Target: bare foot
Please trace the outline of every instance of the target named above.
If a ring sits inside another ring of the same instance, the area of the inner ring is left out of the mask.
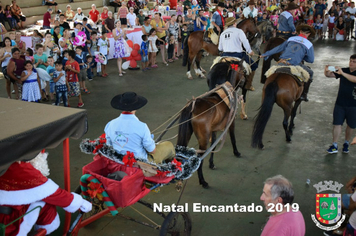
[[[353,142],[352,140],[351,145],[355,145],[356,143],[356,137],[354,137]]]

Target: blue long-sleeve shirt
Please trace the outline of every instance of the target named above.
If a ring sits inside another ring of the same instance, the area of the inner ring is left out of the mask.
[[[278,30],[283,31],[289,32],[292,33],[296,31],[296,29],[294,25],[293,18],[292,14],[290,12],[286,11],[285,11],[280,14],[278,22],[279,25]]]
[[[265,61],[270,56],[283,51],[283,52],[280,57],[282,59],[288,59],[288,63],[292,65],[300,65],[303,60],[309,63],[313,63],[314,61],[314,49],[312,44],[309,40],[304,38],[300,36],[293,36],[295,37],[291,37],[282,44],[263,54],[263,56],[266,56]]]

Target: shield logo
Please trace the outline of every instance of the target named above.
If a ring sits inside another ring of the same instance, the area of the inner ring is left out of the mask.
[[[319,222],[323,224],[328,225],[334,224],[340,220],[341,216],[341,194],[316,194],[316,217]]]

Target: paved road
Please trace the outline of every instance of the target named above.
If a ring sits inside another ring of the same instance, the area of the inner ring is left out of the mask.
[[[196,173],[189,180],[181,201],[189,204],[189,209],[193,223],[193,235],[237,235],[242,236],[259,235],[268,215],[266,211],[259,213],[192,213],[193,202],[211,205],[252,204],[261,205],[260,197],[264,179],[280,173],[293,182],[295,193],[295,203],[298,203],[305,219],[308,235],[322,235],[322,231],[315,226],[310,217],[315,211],[315,190],[312,185],[324,180],[333,180],[343,183],[355,175],[355,148],[351,147],[349,154],[326,155],[326,150],[331,143],[332,111],[338,88],[338,80],[324,77],[323,70],[325,64],[347,66],[350,54],[355,51],[355,42],[346,42],[320,41],[315,43],[315,62],[312,66],[315,76],[309,96],[311,102],[302,104],[301,113],[297,115],[295,131],[291,143],[286,143],[282,124],[283,116],[282,109],[276,106],[268,123],[264,136],[265,151],[251,149],[250,143],[254,117],[260,105],[262,84],[259,84],[260,68],[256,74],[254,84],[256,91],[249,92],[247,109],[250,120],[244,121],[237,119],[236,126],[237,144],[243,158],[237,158],[233,156],[231,145],[228,139],[220,153],[216,154],[215,162],[218,170],[211,170],[204,166],[205,177],[211,188],[207,190],[199,186]],[[110,107],[110,100],[114,95],[128,91],[134,91],[146,97],[150,102],[138,112],[137,116],[153,130],[182,108],[188,99],[208,91],[205,79],[187,80],[180,60],[167,66],[160,64],[158,68],[145,73],[141,71],[128,71],[124,77],[118,77],[115,61],[109,61],[109,78],[96,78],[87,84],[91,94],[84,94],[83,98],[88,115],[89,131],[84,137],[93,139],[102,134],[106,123],[120,114]],[[105,217],[81,230],[80,235],[157,235],[158,231],[139,225],[124,219],[113,217]],[[81,173],[81,167],[91,161],[92,156],[80,153],[78,146],[80,140],[71,140],[71,180],[73,190],[77,184]],[[161,188],[160,193],[151,193],[145,197],[146,202],[171,204],[176,202],[179,195],[172,184]],[[63,180],[61,156],[61,148],[59,147],[50,151],[51,177],[62,186]],[[202,66],[206,69],[210,67],[213,57],[203,58]],[[6,97],[4,80],[0,79],[1,88],[0,96]],[[151,212],[146,211],[159,225],[163,222]],[[124,209],[128,215],[138,216],[132,209]],[[170,137],[177,133],[173,130],[164,137]],[[196,147],[196,142],[193,138],[189,146]],[[72,105],[76,104],[77,99],[70,99]],[[307,179],[311,179],[311,185],[306,184]],[[338,142],[342,145],[343,138]],[[134,205],[139,210],[142,207]]]

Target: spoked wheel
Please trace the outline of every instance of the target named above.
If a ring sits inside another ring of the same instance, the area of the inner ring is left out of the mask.
[[[163,222],[160,232],[160,236],[164,236],[168,235],[175,236],[189,236],[191,235],[192,225],[191,219],[189,213],[181,212],[170,212]]]

